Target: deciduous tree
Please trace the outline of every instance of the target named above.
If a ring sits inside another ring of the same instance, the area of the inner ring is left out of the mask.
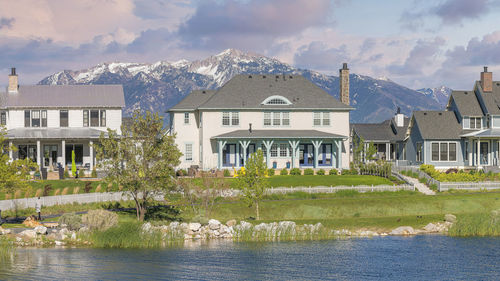
[[[264,195],[265,189],[268,184],[266,177],[267,167],[264,159],[262,150],[258,149],[255,153],[252,153],[246,163],[244,171],[238,174],[237,183],[238,187],[242,190],[243,194],[243,200],[247,203],[250,208],[255,205],[256,215],[256,219],[259,220],[260,219],[259,208],[259,203],[262,199]]]

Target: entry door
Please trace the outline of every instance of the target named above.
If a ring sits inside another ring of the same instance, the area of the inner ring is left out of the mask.
[[[481,142],[480,145],[480,164],[483,165],[488,165],[489,163],[488,155],[489,149],[489,142]]]
[[[57,164],[58,147],[57,145],[44,145],[44,167],[55,167],[56,162]]]
[[[223,166],[229,166],[227,167],[235,166],[236,162],[236,145],[234,144],[227,144],[224,146],[223,153]]]
[[[300,145],[299,148],[299,165],[302,166],[312,166],[314,163],[314,149],[312,144],[306,144],[304,145]]]

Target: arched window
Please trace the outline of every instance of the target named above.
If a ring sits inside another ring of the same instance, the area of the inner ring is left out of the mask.
[[[282,96],[276,95],[266,98],[262,103],[264,105],[291,105],[292,103],[286,98]]]

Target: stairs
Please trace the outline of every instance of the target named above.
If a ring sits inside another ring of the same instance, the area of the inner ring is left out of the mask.
[[[47,180],[59,180],[59,173],[57,172],[48,172],[47,175]]]

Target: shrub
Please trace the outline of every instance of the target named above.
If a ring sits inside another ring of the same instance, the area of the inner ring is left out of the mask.
[[[82,220],[81,216],[77,215],[74,213],[66,213],[61,216],[58,221],[59,224],[66,224],[68,229],[71,230],[79,230],[81,227]]]
[[[91,173],[91,177],[93,178],[97,178],[97,174],[95,166],[94,166]]]
[[[336,169],[330,169],[329,171],[329,175],[338,175],[338,170]]]
[[[80,188],[77,186],[73,188],[73,193],[71,194],[78,194],[80,192]]]
[[[49,196],[51,189],[52,191],[52,185],[50,184],[48,184],[44,186],[43,192],[43,196]]]
[[[54,194],[54,196],[56,196],[60,194],[61,190],[60,188],[56,190]]]
[[[425,184],[427,183],[427,179],[425,177],[421,177],[420,179],[419,177],[419,182]]]
[[[325,175],[325,170],[324,169],[320,169],[315,173],[318,175]]]
[[[92,183],[90,182],[86,182],[85,184],[84,191],[85,193],[89,193],[91,191],[92,187]]]
[[[438,191],[438,189],[437,184],[431,184],[429,187],[430,189],[434,191]]]
[[[300,169],[298,168],[292,168],[290,171],[290,175],[300,175],[302,174]]]
[[[280,175],[288,175],[288,170],[287,169],[283,169],[280,171]]]
[[[304,175],[314,175],[314,170],[310,168],[308,168],[304,170]]]
[[[458,173],[458,169],[454,168],[450,168],[444,173],[448,174],[453,173]]]
[[[268,176],[274,176],[275,174],[275,169],[271,168],[267,170],[267,172]]]
[[[226,177],[230,177],[231,175],[230,171],[227,169],[226,168],[223,172],[223,176]]]
[[[98,184],[98,185],[95,190],[95,192],[101,192],[101,184]]]
[[[66,167],[64,171],[64,178],[69,178],[70,176],[69,175],[69,171],[67,167]]]
[[[109,229],[111,227],[115,226],[118,222],[118,215],[109,211],[105,210],[90,210],[87,214],[83,215],[82,219],[82,223],[87,226],[91,230],[100,230],[100,231]]]

